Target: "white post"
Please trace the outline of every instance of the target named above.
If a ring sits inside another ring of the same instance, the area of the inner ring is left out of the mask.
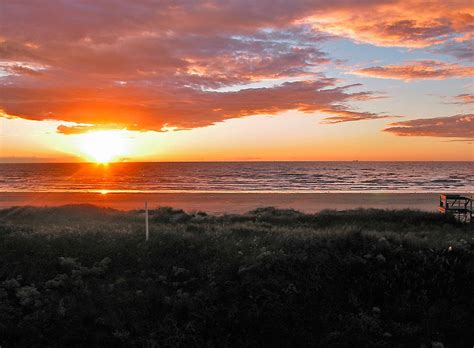
[[[148,208],[147,201],[145,201],[145,219],[146,235],[146,241],[150,240],[149,239],[149,227],[148,212]]]

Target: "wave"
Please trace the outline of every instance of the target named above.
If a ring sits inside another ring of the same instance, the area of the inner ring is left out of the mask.
[[[474,170],[474,162],[288,162],[257,162],[247,163],[227,162],[225,163],[116,163],[105,166],[81,163],[67,164],[0,164],[0,192],[202,192],[455,192],[473,192],[472,174]]]

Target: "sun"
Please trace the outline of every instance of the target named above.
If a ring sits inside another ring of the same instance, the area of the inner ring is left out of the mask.
[[[98,163],[106,163],[115,161],[128,153],[130,145],[129,140],[124,131],[109,131],[106,130],[102,131],[91,132],[80,135],[78,144],[81,152],[88,159]]]

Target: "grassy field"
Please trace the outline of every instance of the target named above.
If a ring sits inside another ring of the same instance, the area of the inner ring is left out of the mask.
[[[474,234],[469,227],[437,214],[412,211],[356,210],[341,212],[327,211],[312,215],[286,210],[263,208],[241,215],[209,216],[204,213],[189,214],[168,208],[150,211],[150,241],[144,242],[144,211],[122,212],[90,206],[67,206],[56,208],[13,208],[0,211],[0,343],[1,347],[54,345],[61,346],[210,346],[215,347],[236,346],[407,347],[433,346],[470,347],[474,344]]]

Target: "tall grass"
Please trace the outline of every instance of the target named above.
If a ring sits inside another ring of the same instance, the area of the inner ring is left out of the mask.
[[[472,295],[472,280],[474,276],[474,235],[468,226],[437,214],[410,211],[356,210],[343,212],[327,211],[316,214],[304,214],[296,211],[263,208],[241,215],[210,216],[204,213],[189,214],[168,207],[150,211],[150,242],[144,242],[143,211],[124,212],[87,206],[67,206],[59,208],[16,208],[0,211],[0,344],[6,346],[58,345],[69,346],[310,346],[366,347],[430,345],[434,342],[442,342],[447,346],[470,346],[474,341],[474,301]]]

